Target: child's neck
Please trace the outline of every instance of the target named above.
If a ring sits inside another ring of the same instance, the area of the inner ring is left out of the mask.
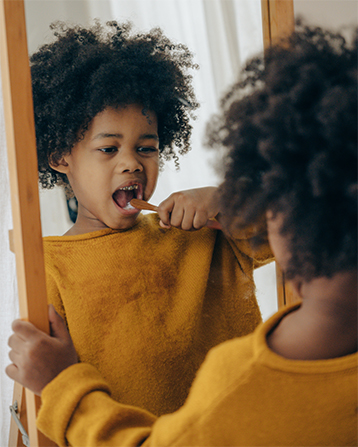
[[[94,219],[87,219],[77,218],[76,222],[63,236],[69,236],[80,235],[108,229],[110,228],[98,220]],[[111,228],[118,230],[126,230],[132,227],[135,223],[130,223],[125,225],[121,228]],[[138,217],[137,220],[138,222]]]
[[[337,274],[331,278],[317,278],[307,283],[302,283],[300,291],[303,300],[301,305],[296,311],[289,313],[267,337],[268,344],[273,351],[286,358],[301,360],[313,360],[335,358],[351,354],[357,351],[357,272],[351,271]]]
[[[104,223],[94,217],[89,215],[85,216],[82,208],[79,202],[78,208],[78,212],[77,216],[76,221],[72,227],[63,235],[68,236],[80,235],[97,231],[102,230],[108,228]]]

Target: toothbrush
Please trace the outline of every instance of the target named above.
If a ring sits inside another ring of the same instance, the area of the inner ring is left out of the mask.
[[[157,211],[158,209],[158,207],[147,202],[143,200],[137,199],[133,198],[135,199],[130,200],[129,204],[136,208],[142,210],[146,210]]]

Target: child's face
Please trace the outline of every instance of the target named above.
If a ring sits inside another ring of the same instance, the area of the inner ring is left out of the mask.
[[[126,209],[129,201],[134,197],[141,199],[148,200],[153,193],[157,182],[159,162],[159,142],[156,115],[152,112],[146,111],[143,115],[143,106],[133,104],[119,109],[107,108],[93,119],[82,140],[73,147],[71,154],[65,155],[54,169],[66,174],[76,197],[78,201],[78,216],[72,234],[80,234],[105,228],[120,229],[125,229],[133,226],[139,213],[137,209]]]

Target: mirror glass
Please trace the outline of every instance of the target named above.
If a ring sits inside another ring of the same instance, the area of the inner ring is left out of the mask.
[[[261,6],[261,0],[75,0],[27,0],[25,4],[29,53],[32,54],[39,46],[52,41],[52,34],[49,28],[50,23],[59,20],[75,24],[89,25],[96,17],[103,22],[110,20],[121,22],[130,20],[138,31],[147,31],[154,27],[160,27],[169,38],[177,43],[185,43],[194,54],[194,59],[201,69],[193,72],[194,89],[201,106],[196,112],[197,119],[193,121],[192,150],[186,155],[180,158],[180,170],[175,169],[174,163],[168,162],[160,174],[156,191],[151,199],[151,203],[157,205],[174,191],[204,186],[219,185],[220,179],[214,168],[218,155],[203,147],[206,123],[217,110],[220,97],[236,78],[240,68],[247,59],[263,49]],[[48,191],[40,190],[42,230],[44,235],[63,235],[72,224],[63,190],[58,188]],[[276,311],[275,268],[272,264],[258,270],[255,278],[258,289],[258,297],[264,317]]]
[[[185,43],[194,54],[195,62],[200,66],[199,70],[193,71],[195,92],[201,105],[196,112],[197,119],[193,122],[192,151],[180,159],[180,170],[175,169],[174,163],[168,163],[159,177],[157,189],[151,201],[157,205],[174,191],[202,186],[217,185],[220,180],[213,167],[215,158],[213,153],[204,148],[202,143],[205,130],[205,124],[213,113],[217,110],[218,101],[225,90],[235,79],[241,66],[249,56],[262,50],[261,0],[85,0],[67,1],[30,0],[25,2],[29,53],[32,54],[40,45],[51,41],[52,35],[49,26],[51,22],[58,20],[85,25],[92,23],[93,19],[97,18],[104,22],[111,20],[122,22],[130,20],[138,31],[146,31],[159,26],[170,39],[178,43]],[[43,235],[62,234],[67,231],[68,221],[63,221],[63,207],[56,202],[63,195],[61,190],[41,193]]]

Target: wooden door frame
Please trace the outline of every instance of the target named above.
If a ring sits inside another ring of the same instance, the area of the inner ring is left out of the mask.
[[[15,251],[20,314],[20,317],[26,319],[45,332],[49,334],[46,288],[39,201],[37,157],[30,71],[27,44],[26,26],[23,0],[0,0],[0,42],[1,72],[4,108],[6,140],[8,159],[13,225],[11,245]],[[15,382],[14,396],[18,404],[18,416],[23,425],[27,426],[31,447],[40,446],[55,445],[36,429],[36,417],[40,404],[40,398],[26,389],[24,394],[21,386]],[[11,418],[9,446],[22,445],[22,441],[13,418]],[[26,399],[26,409],[24,404]]]
[[[263,29],[263,38],[264,50],[271,45],[276,43],[281,39],[290,35],[294,30],[294,11],[293,0],[261,0],[262,23]]]
[[[261,0],[263,35],[264,50],[270,46],[277,43],[282,39],[290,35],[294,30],[294,11],[293,0]],[[298,298],[291,287],[286,281],[283,273],[276,263],[276,278],[277,300],[279,308],[283,306],[292,304],[298,300]]]

